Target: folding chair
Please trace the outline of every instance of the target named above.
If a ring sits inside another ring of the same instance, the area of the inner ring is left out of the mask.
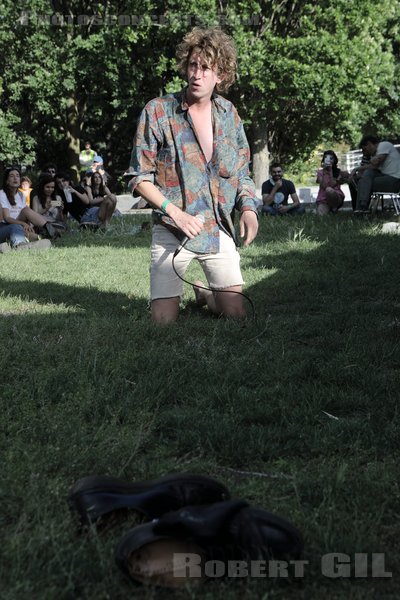
[[[393,205],[396,215],[400,215],[400,192],[380,192],[376,191],[371,194],[370,209],[371,213],[374,214],[376,213],[379,202],[381,203],[381,208],[383,211],[386,200]]]

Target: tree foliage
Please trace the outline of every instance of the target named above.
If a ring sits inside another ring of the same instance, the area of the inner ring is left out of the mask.
[[[325,139],[343,138],[353,142],[357,139],[364,127],[374,121],[379,112],[388,108],[388,100],[382,92],[394,84],[395,59],[388,34],[388,24],[399,9],[389,0],[385,0],[378,6],[368,0],[326,0],[317,3],[302,0],[274,2],[267,1],[253,4],[252,11],[258,6],[261,17],[257,30],[250,32],[239,25],[233,28],[240,55],[240,80],[236,92],[246,115],[251,123],[257,123],[263,132],[270,150],[276,157],[288,159],[307,152],[319,141]]]
[[[321,140],[345,139],[353,143],[365,129],[392,136],[398,127],[399,63],[399,6],[390,0],[381,0],[379,5],[371,0],[322,0],[318,3],[305,0],[199,0],[194,6],[186,0],[137,0],[93,2],[82,0],[31,0],[25,11],[10,0],[3,0],[0,24],[0,162],[42,163],[53,158],[60,166],[76,166],[80,142],[88,138],[106,160],[108,170],[119,173],[128,165],[131,141],[140,109],[149,98],[180,87],[182,83],[175,70],[175,47],[182,35],[195,24],[218,24],[235,38],[239,59],[238,80],[230,94],[245,122],[254,154],[263,149],[286,161],[305,155]]]

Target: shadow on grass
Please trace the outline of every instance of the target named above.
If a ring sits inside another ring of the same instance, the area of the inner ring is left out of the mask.
[[[116,316],[125,314],[129,311],[146,314],[147,301],[143,299],[128,298],[125,294],[115,292],[101,291],[96,288],[84,287],[73,285],[65,285],[53,282],[39,282],[28,280],[11,280],[0,278],[0,289],[4,289],[8,294],[22,298],[29,301],[34,301],[42,304],[61,305],[67,309],[70,308],[74,309],[79,313],[83,313],[87,316]],[[47,320],[51,317],[47,314],[43,317]],[[16,312],[12,318],[18,318]],[[24,320],[28,316],[25,311]],[[35,314],[36,319],[39,314]]]
[[[270,296],[264,294],[272,291],[281,304],[311,301],[313,306],[319,296],[329,295],[332,299],[331,308],[338,302],[354,300],[355,295],[366,299],[374,297],[383,298],[389,293],[395,294],[398,283],[395,274],[399,243],[399,236],[393,235],[381,234],[377,225],[372,227],[358,221],[348,220],[341,221],[329,219],[327,223],[320,224],[313,219],[305,218],[302,222],[271,224],[265,219],[261,222],[262,240],[266,238],[268,243],[259,245],[256,239],[254,250],[246,251],[243,256],[245,269],[266,270],[267,277],[254,286],[249,286],[246,290],[264,299],[261,304],[267,309],[270,304]],[[274,270],[273,276],[268,274],[268,270]],[[270,249],[271,244],[275,244],[273,252]],[[350,314],[352,308],[350,303],[348,307]]]
[[[243,273],[251,283],[245,290],[257,305],[258,320],[240,323],[204,318],[188,307],[174,327],[160,328],[149,322],[145,299],[129,299],[122,293],[49,282],[0,280],[7,294],[49,305],[63,305],[73,313],[16,313],[3,320],[2,419],[4,554],[8,567],[6,585],[10,599],[18,593],[47,597],[129,597],[137,592],[122,581],[110,558],[119,532],[103,539],[94,532],[78,540],[64,499],[75,478],[91,473],[107,473],[138,480],[176,471],[203,471],[229,484],[232,494],[292,519],[305,534],[311,577],[304,581],[304,598],[321,598],[343,585],[343,597],[367,597],[354,592],[354,581],[328,582],[319,576],[318,563],[323,552],[387,552],[391,563],[398,564],[397,505],[399,347],[397,258],[399,237],[383,236],[362,223],[330,218],[323,222],[307,219],[275,222],[262,220],[259,241],[242,252]],[[232,585],[232,597],[261,597],[265,594],[265,580]],[[227,598],[224,585],[196,592],[196,597]],[[280,590],[268,582],[275,599],[289,599],[288,588]],[[136,597],[154,596],[140,587]],[[140,242],[149,244],[147,233]]]

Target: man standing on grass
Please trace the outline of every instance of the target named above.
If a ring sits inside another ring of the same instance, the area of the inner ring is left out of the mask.
[[[139,195],[152,205],[154,222],[151,253],[151,304],[153,321],[169,324],[178,318],[180,298],[183,292],[182,282],[174,270],[183,276],[191,260],[195,258],[200,262],[211,290],[201,288],[203,282],[196,282],[195,291],[197,302],[217,314],[232,317],[245,317],[243,298],[240,294],[243,282],[241,275],[232,215],[234,208],[240,212],[240,233],[246,247],[254,240],[258,229],[257,202],[254,184],[250,178],[248,165],[250,154],[242,123],[233,104],[213,91],[226,91],[234,81],[236,68],[236,51],[232,39],[218,28],[203,29],[196,27],[186,35],[176,51],[180,71],[187,81],[187,87],[180,92],[151,100],[142,111],[133,146],[130,170],[134,176],[129,185],[135,195]],[[188,240],[177,255],[177,249],[186,235]]]
[[[96,153],[91,147],[89,140],[84,143],[84,149],[80,152],[79,156],[79,160],[81,169],[81,173],[83,174],[91,167],[95,157]]]

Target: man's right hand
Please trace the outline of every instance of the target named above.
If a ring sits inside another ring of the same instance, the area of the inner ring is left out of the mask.
[[[278,179],[275,183],[274,188],[277,190],[281,188],[283,183],[282,180],[283,179]]]
[[[166,209],[165,208],[166,213],[174,222],[177,228],[181,230],[189,239],[192,239],[202,231],[204,223],[194,216],[186,213],[176,206],[171,202],[167,202]],[[145,180],[136,185],[135,191],[143,197],[148,202],[158,209],[162,208],[162,204],[166,199],[151,181]]]
[[[204,223],[198,219],[194,216],[184,212],[180,209],[174,205],[169,205],[168,214],[172,219],[177,227],[190,239],[192,239],[198,235],[204,227]]]

